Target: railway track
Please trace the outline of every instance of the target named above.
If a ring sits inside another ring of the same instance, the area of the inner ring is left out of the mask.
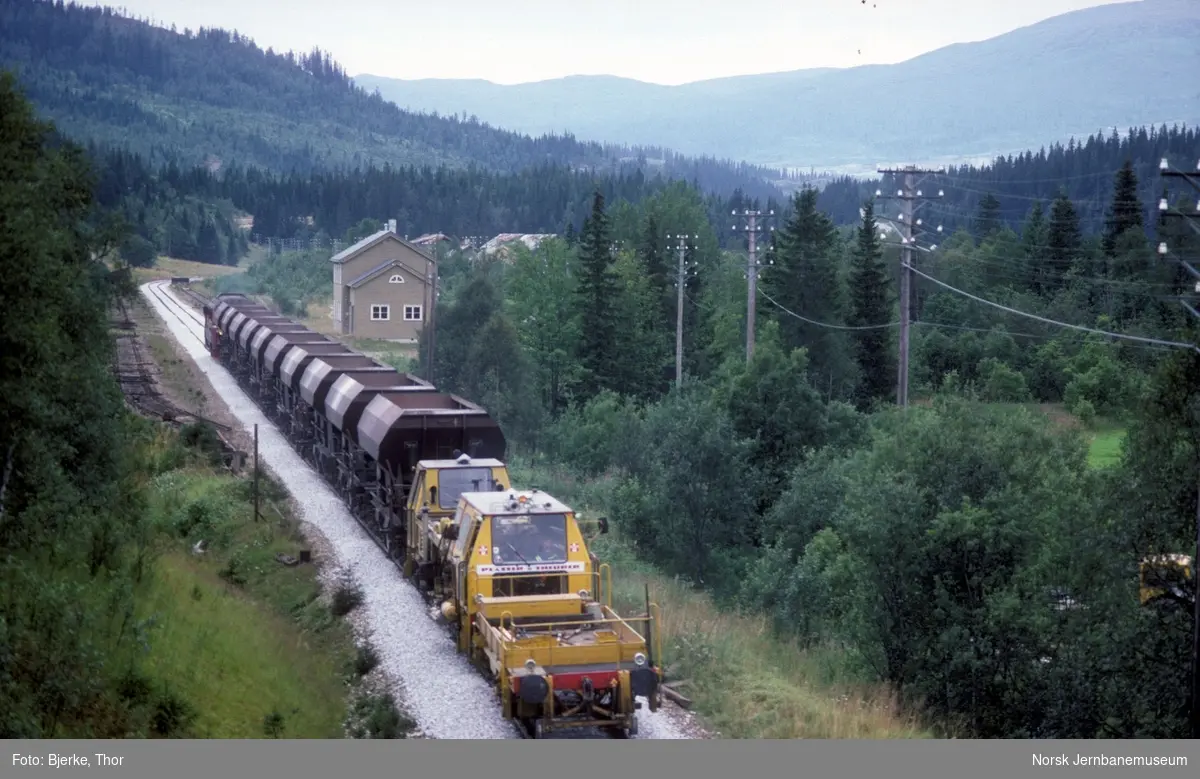
[[[185,325],[185,329],[202,343],[204,343],[203,333],[204,321],[202,317],[193,310],[181,304],[174,297],[165,293],[158,285],[150,285],[148,288],[153,296],[177,319]],[[202,303],[208,302],[202,296],[187,288],[180,288]],[[201,329],[198,335],[189,320]]]
[[[224,432],[232,430],[229,426],[180,408],[165,398],[159,391],[151,370],[155,363],[146,355],[136,329],[136,325],[129,313],[128,304],[124,299],[119,299],[116,306],[118,319],[113,323],[118,332],[115,336],[115,358],[112,371],[128,403],[142,415],[163,421],[178,427],[188,420],[196,420],[205,422]]]

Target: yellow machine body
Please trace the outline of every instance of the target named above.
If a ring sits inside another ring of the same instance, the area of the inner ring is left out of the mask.
[[[406,538],[405,571],[410,576],[421,572],[428,581],[440,559],[445,557],[436,549],[440,539],[440,530],[452,521],[457,509],[460,495],[464,492],[489,492],[507,489],[511,484],[506,464],[496,459],[472,459],[464,455],[456,459],[419,461],[415,469],[413,483],[405,508]]]
[[[653,660],[662,654],[653,637],[658,608],[647,599],[647,615],[624,619],[611,608],[611,571],[591,554],[572,508],[542,491],[463,492],[452,520],[427,524],[427,545],[442,556],[435,595],[443,600],[442,614],[453,626],[459,648],[495,681],[506,717],[519,720],[532,736],[564,728],[596,725],[625,735],[636,734],[636,698],[646,698],[653,712],[661,700],[661,675]]]

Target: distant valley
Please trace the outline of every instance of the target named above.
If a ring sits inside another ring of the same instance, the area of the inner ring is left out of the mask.
[[[525,133],[570,132],[584,140],[665,146],[683,154],[716,156],[767,166],[855,173],[872,170],[876,164],[976,162],[1101,131],[1134,126],[1200,122],[1200,89],[1193,76],[1200,68],[1200,3],[1195,0],[1143,0],[1071,12],[982,42],[955,44],[896,65],[810,70],[709,80],[678,86],[663,86],[610,76],[578,76],[513,86],[496,85],[482,80],[399,80],[364,74],[353,78],[358,85],[410,110],[473,115],[494,126]]]

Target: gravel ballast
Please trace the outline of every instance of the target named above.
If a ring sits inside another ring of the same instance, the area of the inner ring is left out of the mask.
[[[431,619],[425,600],[386,557],[349,513],[339,497],[302,458],[223,367],[212,358],[203,345],[203,326],[194,320],[194,310],[173,293],[168,282],[150,282],[139,289],[181,348],[190,356],[235,417],[248,431],[258,424],[260,464],[265,464],[291,495],[302,514],[302,519],[321,533],[336,559],[329,562],[358,585],[364,597],[360,619],[380,659],[380,670],[426,737],[438,739],[489,739],[521,737],[513,724],[503,719],[493,686],[457,652],[446,630]],[[640,739],[688,739],[663,709],[653,714],[644,708],[637,713]],[[188,314],[157,298],[156,292],[187,310]]]

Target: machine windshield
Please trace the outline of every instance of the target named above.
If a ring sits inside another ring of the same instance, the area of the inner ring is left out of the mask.
[[[515,565],[545,563],[561,563],[567,561],[566,524],[566,514],[499,516],[492,521],[493,558],[498,565]]]
[[[462,493],[467,492],[483,492],[495,490],[490,467],[478,468],[453,468],[440,471],[439,476],[438,502],[441,508],[448,510],[455,507]]]

